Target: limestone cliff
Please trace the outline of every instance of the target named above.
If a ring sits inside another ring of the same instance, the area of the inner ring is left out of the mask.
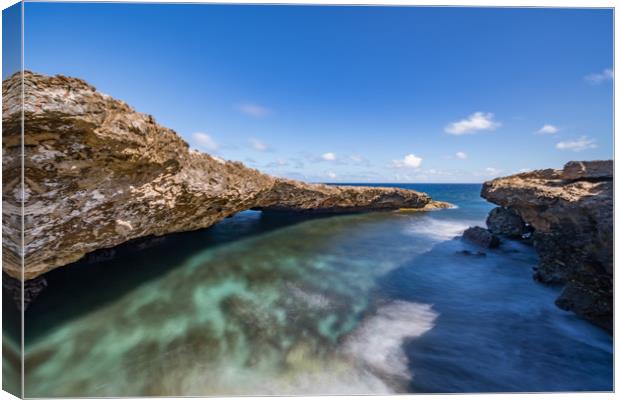
[[[564,284],[565,288],[555,303],[560,307],[571,311],[607,329],[612,330],[613,305],[613,161],[591,161],[587,162],[568,162],[562,170],[547,169],[498,178],[483,184],[482,197],[516,213],[533,229],[532,242],[542,258],[534,276],[542,282]]]
[[[152,116],[136,112],[123,102],[101,93],[81,79],[58,76],[52,77],[26,72],[24,76],[24,185],[23,190],[25,279],[32,279],[50,270],[70,263],[97,249],[109,248],[135,238],[205,228],[239,211],[250,209],[267,209],[312,212],[338,212],[406,208],[432,208],[435,203],[424,193],[394,188],[339,187],[274,178],[236,162],[227,161],[193,150],[172,130],[158,125]],[[3,240],[4,272],[21,280],[19,233],[22,194],[20,172],[16,169],[21,153],[21,77],[16,75],[3,82],[3,173],[4,235]]]

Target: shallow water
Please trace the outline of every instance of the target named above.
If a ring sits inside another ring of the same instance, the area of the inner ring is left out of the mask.
[[[116,259],[92,265],[78,265],[55,271],[49,277],[50,286],[26,312],[26,396],[95,396],[370,393],[591,390],[612,390],[612,339],[607,333],[553,306],[559,289],[536,284],[530,274],[538,259],[531,248],[511,241],[481,257],[458,254],[462,249],[478,250],[454,238],[470,225],[482,224],[491,205],[479,198],[480,185],[412,185],[439,199],[454,202],[459,208],[426,213],[384,212],[318,218],[246,211],[207,230],[170,236],[160,245],[144,250],[122,252]]]

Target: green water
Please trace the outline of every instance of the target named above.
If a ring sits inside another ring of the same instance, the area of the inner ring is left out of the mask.
[[[375,214],[340,217],[309,221],[266,234],[198,252],[176,268],[156,279],[140,285],[96,309],[65,322],[28,342],[27,393],[32,396],[204,395],[210,394],[279,393],[321,393],[327,389],[324,380],[331,380],[333,392],[390,392],[385,382],[361,366],[353,375],[357,360],[339,347],[343,338],[357,326],[368,308],[370,293],[376,276],[397,266],[402,256],[373,254],[371,248],[352,250],[360,241],[373,242],[373,233],[367,229],[369,224],[390,224],[384,216]],[[244,218],[261,218],[253,213]]]
[[[60,269],[49,275],[49,287],[26,312],[26,396],[254,395],[265,394],[358,394],[412,392],[578,390],[608,390],[611,386],[611,338],[606,333],[552,305],[559,289],[540,285],[531,280],[531,268],[538,260],[531,248],[510,241],[483,257],[466,257],[458,252],[472,247],[455,238],[469,225],[482,223],[490,205],[478,199],[479,186],[461,186],[436,196],[459,204],[458,209],[424,213],[385,212],[312,218],[245,212],[206,230],[174,236],[147,250],[122,252],[113,260]]]

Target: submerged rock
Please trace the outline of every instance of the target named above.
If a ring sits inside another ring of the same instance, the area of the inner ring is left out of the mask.
[[[579,315],[595,324],[606,328],[611,331],[613,327],[611,326],[607,315],[609,311],[613,306],[610,302],[610,297],[604,291],[600,292],[591,291],[591,285],[585,285],[581,282],[569,282],[563,290],[559,297],[556,299],[555,304],[562,309],[574,312]]]
[[[464,231],[463,235],[463,239],[467,241],[475,244],[485,248],[494,248],[499,246],[500,242],[498,237],[493,234],[488,230],[484,228],[476,226],[477,227],[471,227]]]
[[[490,232],[496,235],[502,235],[514,238],[520,238],[528,232],[528,228],[522,218],[515,212],[513,210],[502,207],[495,207],[489,214],[486,221],[487,226]]]
[[[98,249],[109,249],[133,239],[204,228],[240,211],[251,209],[304,212],[349,212],[406,208],[429,209],[443,206],[424,193],[396,188],[338,186],[311,184],[269,176],[236,162],[227,161],[189,148],[188,144],[172,130],[157,124],[152,116],[136,112],[123,102],[101,93],[83,80],[61,76],[45,76],[25,71],[23,76],[24,150],[25,177],[23,191],[21,185],[22,76],[17,74],[3,81],[3,214],[3,270],[12,277],[22,279],[21,258],[23,254],[25,279],[33,279],[53,269],[73,262]],[[21,243],[21,204],[24,208],[24,226],[25,242]],[[98,253],[95,258],[114,257],[113,251]]]
[[[574,161],[566,164],[563,170],[546,169],[499,178],[484,183],[481,195],[488,200],[503,207],[514,210],[534,231],[532,238],[533,244],[540,256],[540,262],[534,276],[540,282],[566,284],[566,288],[558,300],[557,304],[608,330],[612,330],[613,305],[613,161]]]

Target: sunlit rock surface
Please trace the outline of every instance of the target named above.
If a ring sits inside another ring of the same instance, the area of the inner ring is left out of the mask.
[[[312,212],[340,212],[408,208],[433,208],[432,199],[424,193],[396,188],[340,187],[305,183],[268,176],[237,162],[231,162],[193,150],[172,130],[158,125],[152,116],[136,112],[123,102],[101,93],[80,79],[57,76],[52,77],[26,72],[24,78],[25,156],[24,187],[23,191],[25,232],[24,251],[25,262],[24,279],[32,279],[50,270],[70,263],[97,249],[110,248],[134,238],[205,228],[239,211],[250,209],[267,209]],[[9,169],[20,158],[21,88],[19,76],[15,75],[3,82],[3,173],[16,175],[4,188],[5,204],[3,221],[11,221],[20,216],[21,195],[19,174]],[[11,226],[4,224],[3,251],[5,255],[3,269],[10,276],[21,279],[18,233],[11,231]]]
[[[534,229],[533,242],[542,259],[534,276],[542,282],[566,284],[565,289],[556,302],[561,307],[571,311],[611,331],[613,315],[613,161],[574,161],[566,164],[563,170],[546,169],[499,178],[485,183],[482,189],[482,197],[515,212]]]

